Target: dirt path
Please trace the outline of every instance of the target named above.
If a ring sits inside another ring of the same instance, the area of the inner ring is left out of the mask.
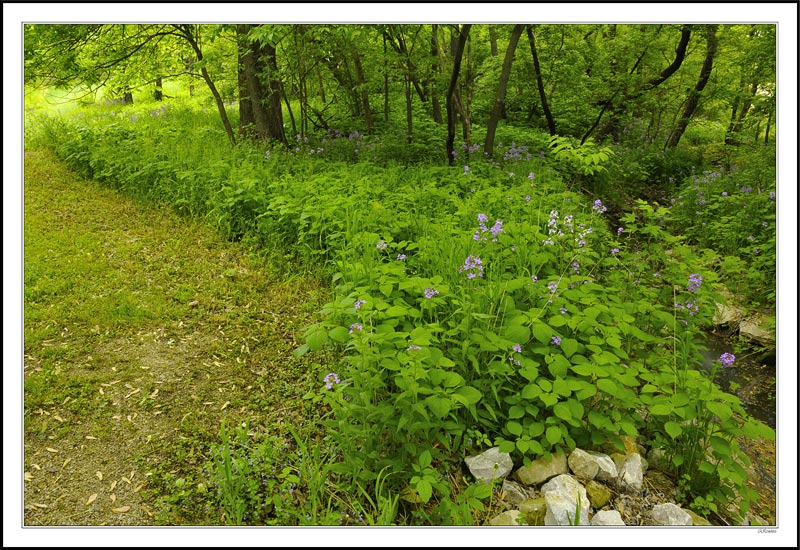
[[[304,385],[317,376],[308,365],[291,357],[301,331],[323,299],[319,285],[304,276],[271,278],[242,247],[226,242],[201,225],[189,222],[166,210],[137,204],[72,173],[48,151],[25,152],[24,211],[25,320],[24,365],[24,525],[151,525],[168,521],[158,514],[159,494],[153,491],[152,474],[180,477],[182,471],[201,467],[209,458],[201,443],[218,438],[220,422],[250,420],[255,426],[291,420]]]

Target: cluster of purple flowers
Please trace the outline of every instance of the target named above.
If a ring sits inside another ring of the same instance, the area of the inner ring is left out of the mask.
[[[689,284],[687,288],[688,292],[696,292],[700,288],[702,281],[702,276],[698,274],[690,274],[689,279],[688,277]]]
[[[402,261],[406,259],[406,255],[402,253],[401,253],[397,255],[397,260]]]
[[[364,327],[360,324],[358,323],[354,323],[350,325],[350,329],[349,332],[351,335],[355,331],[362,331]]]
[[[523,145],[517,146],[512,141],[512,146],[508,151],[504,153],[504,161],[513,160],[520,160],[524,157],[525,160],[530,160],[531,155],[528,151],[527,147]]]
[[[439,294],[439,291],[431,287],[424,289],[424,294],[426,298],[430,299],[434,297],[435,295]]]
[[[365,302],[367,301],[358,299],[354,303],[354,307],[357,311],[363,305],[367,303]]]
[[[337,374],[333,372],[327,374],[324,378],[324,382],[327,389],[331,389],[334,384],[339,384],[340,380]]]
[[[607,211],[607,207],[603,205],[600,199],[596,199],[594,202],[592,209],[595,212],[599,214],[605,213]]]
[[[675,307],[683,311],[688,311],[689,315],[692,316],[699,312],[699,306],[696,302],[688,301],[684,303],[676,302]]]
[[[386,249],[388,245],[385,241],[381,240],[376,244],[376,248],[380,249],[381,250]]]
[[[553,335],[551,339],[551,343],[554,345],[560,345],[561,343],[561,338],[558,336]]]
[[[460,273],[467,272],[467,279],[473,279],[477,277],[483,277],[483,267],[481,258],[471,255],[469,255],[465,260],[463,265],[459,267],[458,272]]]
[[[504,232],[502,220],[496,220],[493,226],[489,229],[486,225],[488,218],[485,214],[481,213],[477,215],[479,226],[474,233],[473,238],[476,241],[486,241],[488,238],[482,235],[488,232],[492,234],[492,242],[497,242],[497,238],[500,233]]]
[[[735,360],[734,354],[726,352],[721,355],[718,360],[724,367],[728,368],[732,366]]]
[[[409,351],[418,351],[422,349],[420,346],[413,344],[412,344],[407,347],[408,352]]]

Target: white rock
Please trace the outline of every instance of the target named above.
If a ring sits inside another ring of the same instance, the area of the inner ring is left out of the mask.
[[[651,517],[657,525],[674,526],[691,526],[693,523],[690,515],[678,506],[672,503],[654,505],[650,513]]]
[[[604,510],[596,513],[591,520],[591,526],[624,526],[625,524],[618,510]]]
[[[493,447],[478,455],[465,458],[465,462],[473,476],[479,481],[490,483],[494,480],[503,479],[513,468],[513,462],[509,453],[500,453],[498,447]]]

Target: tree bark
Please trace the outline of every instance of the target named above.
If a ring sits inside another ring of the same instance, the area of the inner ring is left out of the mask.
[[[163,82],[161,77],[157,77],[155,82],[154,97],[155,101],[163,101]]]
[[[487,126],[487,131],[484,146],[484,153],[490,157],[492,156],[494,143],[495,132],[503,110],[505,95],[515,51],[520,37],[525,27],[526,26],[517,24],[513,27],[508,47],[504,59],[494,105]]]
[[[371,133],[374,125],[372,112],[369,101],[369,89],[364,74],[359,53],[355,49],[352,53],[354,61],[362,105],[364,111],[365,119],[367,126],[367,132]]]
[[[538,90],[543,111],[547,122],[549,134],[552,136],[556,135],[556,126],[547,100],[539,61],[535,44],[535,40],[532,25],[526,25],[527,35],[531,50]]]
[[[718,43],[718,39],[716,35],[717,25],[708,25],[706,28],[706,53],[703,65],[695,88],[691,91],[687,100],[685,108],[678,122],[677,126],[671,134],[665,146],[665,149],[673,148],[677,146],[688,125],[689,122],[699,104],[700,96],[708,81],[713,67],[713,62],[716,52]]]
[[[438,41],[437,37],[438,25],[432,25],[431,48],[432,63],[431,68],[432,75],[429,80],[428,87],[432,105],[434,123],[441,124],[443,120],[436,84],[440,70]]]
[[[461,63],[466,42],[469,35],[471,24],[465,24],[459,30],[456,48],[454,52],[454,59],[453,68],[446,96],[447,128],[446,153],[448,161],[448,165],[454,165],[454,157],[452,154],[455,135],[455,119],[456,115],[454,103],[454,97],[459,75]]]
[[[218,91],[205,66],[201,66],[201,73],[204,80],[212,93],[227,135],[232,145],[236,145],[236,139],[231,125],[221,96]],[[198,43],[194,36],[193,32],[192,25],[187,24],[185,25],[176,25],[175,28],[190,45],[195,53],[196,58],[198,62],[203,61],[203,55]]]

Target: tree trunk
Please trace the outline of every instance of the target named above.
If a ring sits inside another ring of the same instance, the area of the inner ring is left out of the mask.
[[[250,138],[255,137],[255,121],[251,99],[244,67],[244,55],[247,47],[244,41],[244,34],[237,28],[238,40],[238,47],[237,51],[238,63],[238,69],[237,73],[238,79],[239,105],[239,123],[238,134],[240,138]]]
[[[665,149],[673,148],[677,146],[688,125],[689,122],[699,104],[700,96],[708,81],[713,67],[713,62],[716,52],[718,43],[718,39],[716,35],[717,25],[708,25],[706,28],[706,54],[697,84],[694,89],[690,93],[685,108],[677,125],[670,136],[665,146]]]
[[[367,125],[367,132],[371,133],[373,129],[373,117],[369,102],[369,88],[365,78],[363,69],[359,53],[355,49],[352,53],[354,61],[360,94],[365,116],[365,120]]]
[[[459,75],[462,57],[471,26],[471,24],[465,24],[459,29],[456,48],[454,52],[454,60],[452,73],[446,96],[447,128],[446,153],[449,166],[454,165],[454,157],[452,154],[455,135],[455,121],[456,115],[454,103],[454,97]]]
[[[406,73],[405,80],[405,88],[406,110],[407,134],[407,143],[410,144],[412,143],[412,134],[413,136],[412,127],[413,122],[412,105],[412,98],[411,91],[410,76]]]
[[[388,71],[387,48],[387,39],[385,35],[383,37],[383,63],[384,85],[384,122],[388,123],[389,119],[389,76]]]
[[[225,108],[224,103],[205,66],[201,66],[201,73],[203,78],[210,90],[213,96],[219,112],[227,135],[232,145],[236,145],[236,139]],[[199,63],[203,60],[203,55],[198,43],[192,31],[192,25],[180,25],[174,26],[178,31],[190,45],[195,53],[196,58]]]
[[[556,135],[556,129],[554,120],[547,101],[540,65],[535,44],[535,40],[532,25],[526,25],[527,35],[531,50],[538,90],[543,111],[547,122],[549,134],[552,136]]]
[[[768,116],[766,128],[765,132],[764,145],[768,145],[771,125],[772,115],[772,111],[770,110],[768,114]]]
[[[490,52],[492,57],[498,57],[497,33],[495,25],[489,25]]]
[[[505,95],[515,51],[520,37],[525,27],[524,25],[515,25],[512,31],[508,47],[504,59],[494,105],[487,126],[487,131],[484,146],[484,153],[490,157],[492,156],[494,143],[495,132],[503,110]]]
[[[429,87],[433,113],[433,118],[435,123],[440,124],[443,122],[441,107],[438,96],[436,83],[440,73],[439,52],[437,35],[438,29],[438,25],[432,25],[431,46],[432,65],[431,66],[432,75],[429,81],[428,87]]]
[[[163,101],[163,83],[161,77],[157,77],[155,82],[154,97],[155,101]]]

